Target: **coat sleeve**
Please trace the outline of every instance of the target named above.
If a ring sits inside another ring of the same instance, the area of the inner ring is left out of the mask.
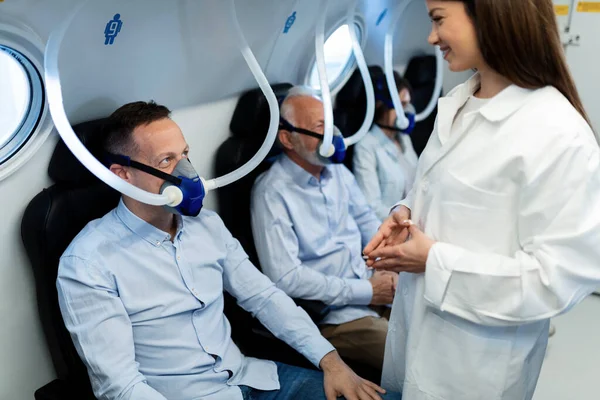
[[[489,253],[481,253],[447,243],[436,243],[430,251],[425,272],[425,298],[432,306],[479,324],[494,326],[522,324],[550,318],[567,311],[600,286],[600,165],[599,148],[576,138],[565,145],[555,146],[555,150],[544,154],[543,161],[536,163],[535,173],[528,177],[526,186],[521,189],[517,218],[520,249],[510,257]]]

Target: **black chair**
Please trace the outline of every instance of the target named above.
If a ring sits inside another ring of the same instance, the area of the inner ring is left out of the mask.
[[[429,55],[427,56],[421,56],[413,57],[410,61],[405,72],[404,76],[411,84],[413,91],[413,97],[412,102],[416,109],[417,113],[422,112],[428,105],[434,93],[436,77],[436,57]],[[433,130],[436,117],[437,117],[437,104],[429,116],[424,120],[416,124],[415,128],[411,136],[414,148],[419,156],[424,149]]]
[[[38,308],[44,332],[58,379],[35,392],[36,400],[73,399],[94,399],[86,369],[75,349],[60,313],[55,285],[59,260],[61,255],[72,240],[88,222],[102,216],[117,205],[120,195],[101,182],[85,169],[61,141],[57,145],[50,162],[48,172],[55,184],[39,193],[29,204],[23,217],[21,229],[22,239],[33,269],[36,286]],[[97,148],[99,135],[103,122],[99,120],[78,125],[75,128],[83,143],[93,152]]]
[[[230,124],[231,136],[219,147],[215,161],[215,173],[220,176],[234,170],[245,163],[258,151],[266,136],[270,119],[270,115],[266,99],[258,88],[245,93],[240,97]],[[217,193],[218,197],[219,213],[225,224],[231,232],[240,242],[254,264],[260,269],[260,265],[256,251],[251,226],[250,200],[252,187],[256,178],[270,167],[274,157],[281,153],[276,144],[262,163],[247,176],[228,186],[218,189]],[[272,349],[267,358],[306,367],[312,367],[307,361],[290,347],[270,334],[257,320],[246,319],[242,316],[236,316],[232,322],[232,335],[244,353],[253,356],[256,349],[267,348]],[[316,324],[320,323],[327,314],[328,308],[324,303],[317,301],[294,299],[297,304],[305,310]],[[362,364],[349,362],[350,366],[361,376],[379,382],[381,371],[376,371]],[[292,85],[284,83],[271,86],[279,99],[283,98]],[[230,296],[226,296],[226,312],[233,312],[230,307],[234,301]]]
[[[338,93],[336,97],[334,112],[334,123],[340,130],[343,136],[347,137],[352,135],[359,130],[364,121],[366,113],[366,94],[363,79],[358,69],[356,69],[348,81]],[[344,163],[349,170],[353,171],[353,160],[354,146],[350,146],[347,150]],[[372,79],[383,74],[383,70],[377,66],[369,66],[369,73]]]

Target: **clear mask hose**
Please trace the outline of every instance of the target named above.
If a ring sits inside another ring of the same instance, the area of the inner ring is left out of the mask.
[[[127,196],[144,203],[159,206],[165,205],[176,206],[181,202],[182,196],[174,191],[168,191],[163,194],[150,193],[128,183],[114,174],[91,154],[79,139],[73,130],[66,114],[63,101],[58,58],[63,39],[67,31],[75,17],[87,2],[82,2],[73,12],[51,35],[46,46],[44,74],[49,107],[54,124],[63,141],[78,160],[98,178],[116,190]],[[241,178],[250,172],[265,158],[275,141],[279,118],[279,111],[277,99],[258,63],[247,43],[239,25],[236,14],[234,0],[230,0],[232,22],[234,26],[240,50],[249,67],[268,101],[271,118],[267,135],[263,144],[255,156],[240,168],[224,176],[207,181],[203,179],[206,192],[229,184]]]
[[[315,48],[316,62],[321,90],[321,94],[324,110],[324,134],[323,141],[319,150],[320,155],[324,157],[329,157],[334,154],[335,150],[333,143],[333,110],[331,94],[327,75],[324,52],[325,36],[325,24],[327,16],[328,4],[328,0],[322,0],[319,12],[319,18],[316,25],[315,44]]]
[[[409,121],[405,114],[399,97],[398,90],[394,77],[393,60],[393,48],[394,32],[400,18],[404,13],[406,9],[414,0],[406,0],[397,6],[392,16],[385,36],[384,55],[384,68],[389,91],[395,110],[397,110],[397,116],[400,129],[406,129],[409,125]],[[436,106],[441,92],[443,81],[443,56],[439,47],[436,47],[436,78],[434,90],[432,97],[426,108],[420,113],[415,116],[415,121],[419,122],[424,120],[432,113]]]
[[[347,16],[347,24],[352,42],[354,56],[362,78],[364,83],[366,96],[366,112],[365,119],[362,125],[356,133],[349,137],[344,139],[346,147],[352,146],[357,143],[368,133],[374,117],[375,109],[375,98],[374,89],[368,68],[361,46],[356,33],[355,24],[355,9],[357,5],[357,0],[354,0],[350,5]]]
[[[270,121],[268,131],[265,139],[261,147],[255,155],[245,164],[236,170],[223,176],[206,182],[205,187],[206,191],[225,186],[240,179],[245,176],[253,170],[265,159],[275,142],[277,135],[279,123],[279,105],[276,97],[267,79],[250,48],[240,27],[235,7],[235,0],[230,0],[230,9],[231,21],[234,26],[239,48],[248,66],[267,100],[270,113]]]

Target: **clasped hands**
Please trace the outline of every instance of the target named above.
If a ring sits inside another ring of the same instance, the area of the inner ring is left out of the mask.
[[[421,273],[425,271],[429,252],[435,241],[428,237],[414,224],[410,220],[411,212],[406,206],[400,206],[400,208],[391,214],[383,223],[376,234],[365,248],[363,252],[368,267],[383,271]]]

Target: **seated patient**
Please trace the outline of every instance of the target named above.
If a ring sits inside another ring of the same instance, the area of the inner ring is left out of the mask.
[[[321,325],[321,332],[336,348],[344,358],[362,362],[381,370],[388,326],[389,306],[393,299],[397,278],[397,273],[381,272],[373,273],[367,269],[361,251],[377,231],[380,221],[367,203],[350,171],[342,164],[326,164],[317,153],[324,128],[324,115],[322,102],[308,89],[297,87],[291,89],[281,106],[281,123],[278,138],[283,152],[267,172],[258,178],[253,188],[251,204],[253,234],[263,272],[292,298],[319,300],[333,307]]]
[[[413,147],[411,138],[408,134],[400,133],[396,125],[397,117],[388,88],[386,79],[382,72],[381,76],[372,76],[377,100],[374,118],[369,134],[354,147],[353,170],[358,184],[365,196],[369,204],[374,210],[379,218],[383,220],[388,216],[392,207],[401,199],[405,198],[412,187],[416,172],[418,161],[418,157]],[[396,72],[393,73],[404,112],[414,114],[414,108],[411,103],[411,88],[409,83]]]
[[[333,398],[337,395],[365,399],[378,398],[379,387],[356,376],[341,360],[330,343],[323,338],[306,313],[249,262],[246,254],[215,213],[192,205],[177,210],[143,204],[124,195],[118,207],[100,219],[90,222],[72,242],[61,258],[57,283],[61,311],[79,354],[86,365],[95,395],[101,399],[156,400],[227,399],[318,399]],[[198,177],[188,159],[188,146],[178,125],[169,118],[170,110],[155,103],[136,102],[123,106],[111,115],[107,124],[105,149],[111,162],[111,171],[131,184],[153,193],[159,193],[170,184],[167,174],[192,178]],[[303,369],[244,356],[232,341],[230,325],[223,313],[223,289],[235,296],[242,307],[252,313],[275,335],[288,343],[324,372]]]

